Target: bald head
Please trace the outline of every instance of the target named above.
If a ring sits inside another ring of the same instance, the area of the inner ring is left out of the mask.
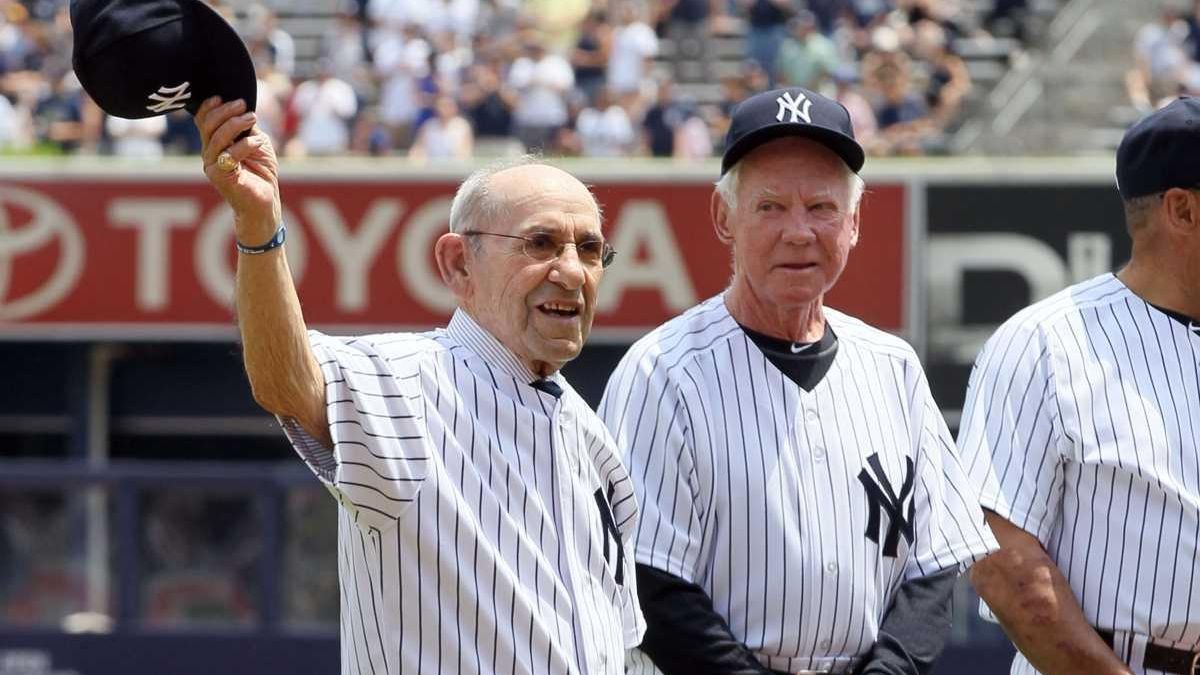
[[[533,156],[526,155],[516,160],[494,164],[472,173],[460,186],[451,205],[449,225],[451,232],[458,233],[474,229],[488,231],[493,224],[510,218],[515,209],[530,202],[537,196],[552,193],[567,198],[584,199],[594,207],[596,218],[600,219],[600,207],[588,188],[572,175]]]

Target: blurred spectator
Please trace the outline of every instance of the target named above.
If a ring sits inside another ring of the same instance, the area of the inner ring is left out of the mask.
[[[949,49],[944,29],[933,21],[925,20],[916,24],[914,49],[917,57],[923,60],[929,71],[925,97],[925,102],[939,126],[943,126],[957,116],[963,99],[971,88],[971,77],[963,60]]]
[[[72,153],[80,148],[84,139],[83,113],[84,103],[84,95],[78,80],[73,71],[69,71],[54,79],[50,89],[37,102],[33,115],[34,132],[39,142],[59,153]]]
[[[30,123],[22,108],[14,105],[7,95],[0,93],[0,151],[10,151],[23,149],[29,147],[31,138]]]
[[[479,12],[479,0],[425,0],[429,7],[423,27],[428,34],[436,39],[447,36],[454,42],[467,43],[476,29],[476,23]]]
[[[265,47],[273,67],[286,76],[292,76],[295,70],[295,42],[291,35],[280,27],[275,12],[261,3],[254,3],[248,7],[246,17],[246,27],[243,31],[243,37],[252,50],[257,44]]]
[[[175,110],[165,116],[166,128],[162,138],[162,143],[165,154],[176,155],[190,155],[199,154],[201,147],[201,140],[191,114],[183,110]],[[263,99],[260,92],[259,101]]]
[[[682,76],[682,65],[690,61],[698,63],[700,67],[699,79],[706,80],[712,76],[712,48],[709,40],[712,15],[720,13],[721,0],[665,0],[661,11],[665,12],[666,36],[673,43],[672,62],[673,72],[677,78]]]
[[[441,95],[436,98],[434,107],[437,114],[421,125],[409,154],[411,158],[418,159],[441,160],[445,159],[464,160],[471,158],[473,146],[473,134],[470,124],[459,113],[458,106],[451,96]]]
[[[351,137],[351,153],[358,155],[377,156],[382,156],[390,154],[392,150],[392,138],[390,130],[380,120],[377,107],[369,106],[358,115]]]
[[[804,87],[815,91],[839,64],[838,48],[833,41],[818,31],[815,15],[810,12],[802,11],[789,21],[790,35],[781,44],[777,58],[776,77],[780,85]]]
[[[875,106],[875,114],[880,134],[874,149],[878,154],[921,154],[923,138],[929,130],[928,109],[923,98],[914,90],[910,74],[911,62],[903,51],[884,55],[873,69],[872,78],[878,91],[879,99]]]
[[[329,63],[322,63],[317,78],[303,83],[298,87],[292,100],[292,107],[298,118],[298,132],[295,140],[300,146],[290,154],[326,155],[345,153],[349,147],[349,123],[357,111],[357,98],[349,84],[332,76]]]
[[[605,85],[605,75],[610,53],[612,33],[607,21],[607,14],[602,10],[592,10],[581,24],[579,36],[570,59],[573,67],[576,86],[583,91],[589,100],[594,100],[597,94]]]
[[[427,74],[431,46],[423,39],[416,25],[406,25],[401,29],[389,28],[384,30],[383,36],[376,48],[374,55],[376,72],[381,81],[380,106],[380,119],[391,131],[394,146],[403,149],[409,146],[420,106],[418,79]]]
[[[530,41],[524,45],[524,54],[513,63],[509,72],[508,83],[517,94],[518,99],[514,114],[517,135],[528,151],[535,152],[543,150],[561,127],[568,122],[567,107],[564,97],[574,84],[573,72],[568,62],[560,56],[548,52],[542,43]]]
[[[1025,16],[1028,12],[1028,0],[993,0],[991,9],[984,17],[982,23],[991,35],[1012,37],[1024,42],[1026,38],[1026,25]]]
[[[616,157],[630,155],[637,140],[629,114],[625,107],[612,100],[614,93],[606,89],[598,92],[594,105],[587,107],[580,112],[575,124],[575,129],[578,136],[582,155],[586,157]]]
[[[671,157],[674,152],[674,138],[676,130],[683,120],[683,107],[676,98],[674,83],[669,79],[664,78],[658,86],[655,102],[647,111],[642,122],[645,149],[654,157]]]
[[[713,145],[710,127],[703,110],[689,104],[683,104],[680,112],[681,120],[675,129],[674,140],[674,149],[672,155],[675,159],[687,161],[700,161],[713,156]]]
[[[865,148],[873,146],[877,129],[877,122],[871,105],[859,88],[859,75],[856,67],[852,65],[842,65],[831,74],[835,87],[834,98],[846,108],[849,114],[856,138]]]
[[[736,0],[747,15],[749,27],[746,38],[747,44],[747,57],[756,61],[770,77],[775,71],[775,63],[779,48],[787,34],[786,26],[794,11],[794,0]]]
[[[658,39],[653,30],[642,18],[639,6],[630,0],[620,0],[615,7],[617,26],[613,29],[612,45],[607,68],[607,86],[616,96],[632,92],[640,92],[643,82],[649,73],[649,60],[658,53]]]
[[[513,113],[517,100],[516,94],[501,81],[494,67],[486,64],[478,64],[471,68],[460,95],[463,107],[474,129],[477,150],[488,155],[505,155],[514,131]]]
[[[106,133],[111,137],[113,154],[119,157],[142,159],[159,159],[164,155],[163,138],[167,129],[166,118],[162,115],[139,119],[126,119],[108,115],[105,124]]]
[[[1197,64],[1189,58],[1185,43],[1188,36],[1188,26],[1184,18],[1188,8],[1181,0],[1164,0],[1157,20],[1143,26],[1136,34],[1134,44],[1134,66],[1128,73],[1126,79],[1127,90],[1131,100],[1143,113],[1158,107],[1159,102],[1173,98],[1185,89],[1200,90],[1200,75]]]
[[[366,98],[374,94],[374,87],[368,65],[367,38],[362,23],[356,15],[352,4],[342,4],[331,28],[323,34],[320,49],[320,58],[327,60],[330,64],[333,76],[350,84],[361,98]]]
[[[540,41],[548,51],[558,54],[566,54],[574,44],[578,27],[592,7],[592,0],[521,0],[521,9],[526,16],[533,20]]]

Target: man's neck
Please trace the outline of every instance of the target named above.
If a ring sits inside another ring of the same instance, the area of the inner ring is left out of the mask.
[[[1128,265],[1117,273],[1117,277],[1135,294],[1150,304],[1177,312],[1192,317],[1200,317],[1200,279],[1193,279],[1197,271],[1186,269],[1186,265],[1173,264],[1167,260],[1141,260],[1135,256]]]
[[[759,333],[795,343],[810,343],[818,341],[824,335],[825,323],[822,296],[805,305],[784,307],[766,303],[749,288],[735,283],[725,297],[726,308],[739,324]]]

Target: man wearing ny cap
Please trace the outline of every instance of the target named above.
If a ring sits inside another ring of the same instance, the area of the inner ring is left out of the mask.
[[[808,90],[794,88],[757,94],[735,107],[710,211],[716,236],[731,249],[733,277],[727,290],[656,329],[633,346],[611,376],[599,411],[628,463],[642,513],[634,538],[634,557],[648,633],[640,648],[629,655],[632,673],[925,673],[940,652],[950,627],[950,593],[961,570],[996,547],[915,354],[904,341],[824,305],[858,239],[863,157],[844,107]]]
[[[1013,675],[1057,675],[1200,674],[1200,391],[1200,99],[1183,98],[1144,118],[1127,132],[1116,154],[1118,187],[1132,244],[1131,260],[1115,274],[1107,273],[1070,287],[1019,312],[1000,327],[979,353],[969,385],[958,442],[1001,549],[976,565],[970,574],[977,590],[1020,651],[1011,668]]]

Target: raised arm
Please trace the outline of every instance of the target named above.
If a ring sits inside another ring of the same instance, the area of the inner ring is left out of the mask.
[[[255,400],[270,413],[295,419],[310,435],[328,447],[331,443],[325,407],[324,378],[308,344],[305,324],[283,246],[261,254],[238,254],[236,281],[236,306],[245,366]],[[194,117],[203,143],[202,155],[206,177],[233,209],[236,239],[246,246],[258,246],[270,240],[282,222],[278,180],[278,162],[269,137],[255,125],[255,114],[245,112],[245,104],[241,100],[224,103],[215,98],[204,102]],[[227,172],[216,163],[221,152],[228,152],[239,164]]]

